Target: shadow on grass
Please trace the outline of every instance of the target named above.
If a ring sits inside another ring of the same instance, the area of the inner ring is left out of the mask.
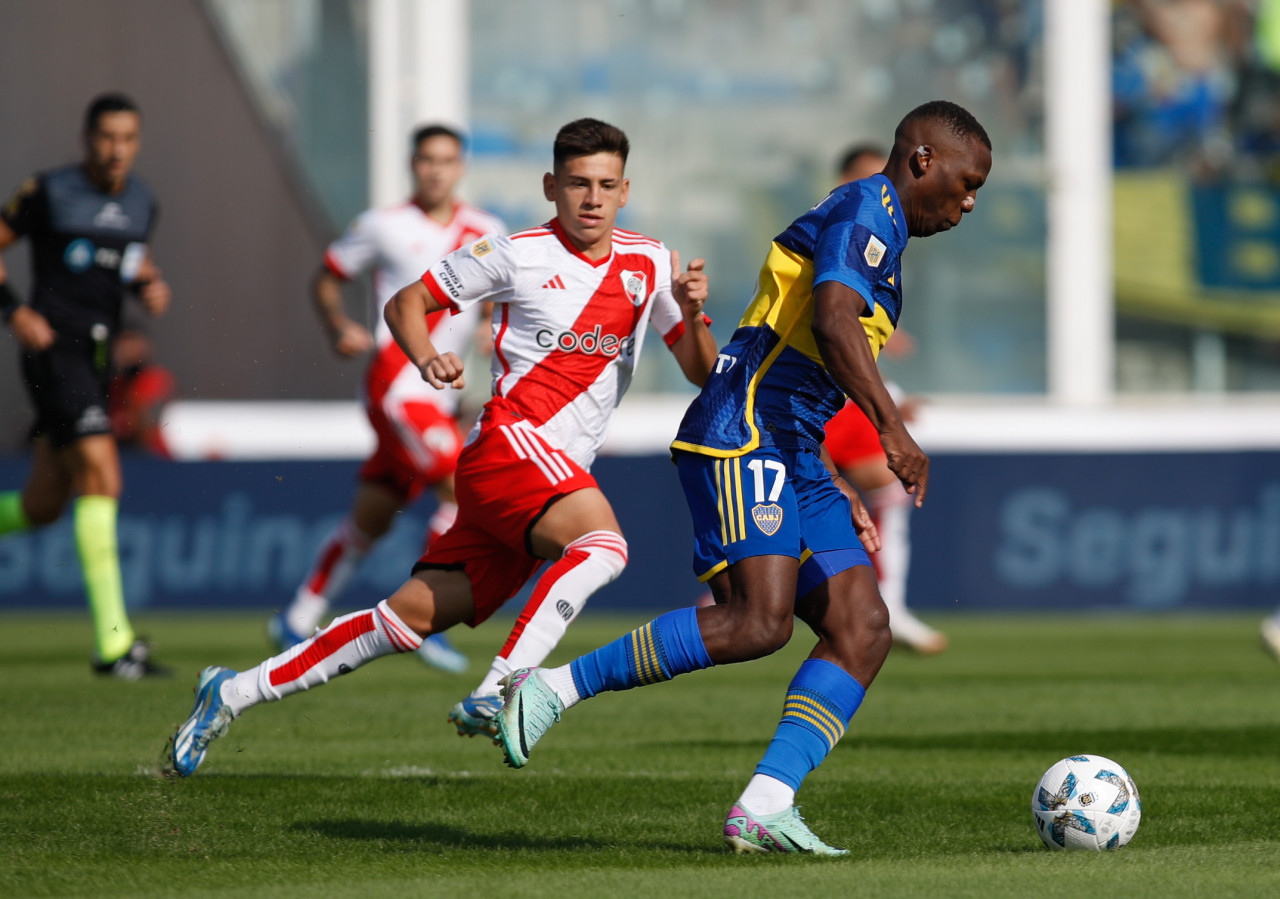
[[[458,850],[551,851],[579,852],[585,850],[654,850],[696,856],[720,853],[709,848],[680,843],[631,839],[625,842],[609,842],[588,837],[568,836],[539,836],[528,832],[480,833],[444,824],[413,824],[391,821],[346,818],[298,822],[289,827],[293,831],[316,834],[332,839]]]
[[[842,740],[837,751],[864,749],[884,749],[904,751],[932,751],[936,750],[1033,752],[1051,755],[1072,751],[1151,753],[1179,755],[1210,755],[1221,757],[1251,758],[1280,746],[1280,725],[1212,728],[1197,730],[1180,727],[1154,728],[1068,728],[1049,730],[1007,731],[976,731],[919,735],[883,735],[849,732]],[[763,749],[763,740],[716,740],[654,741],[636,742],[635,747],[651,746],[656,749],[675,745],[718,750],[745,748]]]

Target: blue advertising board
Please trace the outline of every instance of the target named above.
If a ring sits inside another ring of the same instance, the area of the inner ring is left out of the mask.
[[[1085,607],[1138,609],[1272,607],[1280,596],[1280,452],[1205,452],[1177,453],[962,455],[933,457],[927,506],[914,515],[910,603],[921,608],[1070,610]]]
[[[913,549],[908,602],[917,609],[1051,611],[1104,607],[1141,610],[1271,607],[1280,595],[1280,452],[1205,453],[934,455],[928,503],[912,516]],[[321,540],[346,509],[358,465],[352,461],[176,462],[128,456],[119,530],[122,564],[129,605],[135,608],[275,609],[289,600]],[[594,472],[616,509],[630,546],[630,565],[621,578],[597,594],[589,608],[667,609],[691,604],[703,590],[692,576],[688,513],[671,462],[662,456],[601,457]],[[68,515],[43,531],[0,538],[0,608],[75,607],[84,601]],[[367,560],[341,605],[346,609],[370,605],[400,585],[418,554],[432,502],[428,498],[405,513]],[[0,486],[21,485],[27,465],[21,457],[0,460]]]

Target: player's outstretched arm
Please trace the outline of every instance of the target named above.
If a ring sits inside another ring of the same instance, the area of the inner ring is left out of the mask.
[[[439,354],[431,340],[426,320],[427,314],[444,308],[421,281],[416,281],[398,291],[387,303],[384,310],[384,319],[397,343],[419,370],[423,380],[441,390],[450,383],[457,390],[465,386],[462,361],[454,352]]]
[[[711,371],[717,355],[717,345],[706,324],[702,309],[709,296],[709,280],[704,271],[705,260],[696,257],[690,264],[687,272],[681,272],[679,253],[673,250],[671,254],[672,276],[672,293],[681,309],[685,330],[670,348],[687,380],[699,387],[703,386]]]
[[[356,356],[372,349],[374,341],[366,328],[346,315],[343,300],[341,280],[325,266],[321,266],[312,281],[311,290],[313,304],[322,325],[330,337],[334,351],[344,357]]]
[[[927,491],[929,460],[907,431],[900,415],[879,374],[860,316],[868,307],[866,300],[855,290],[837,281],[824,281],[814,290],[813,332],[818,349],[828,370],[839,386],[859,406],[879,432],[889,467],[914,497],[916,506],[922,505]]]

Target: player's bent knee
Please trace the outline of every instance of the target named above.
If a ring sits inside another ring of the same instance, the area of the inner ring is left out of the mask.
[[[475,612],[469,581],[462,571],[438,569],[424,569],[417,572],[388,598],[388,605],[403,622],[421,636],[429,636],[470,618]]]
[[[793,631],[793,621],[791,615],[779,616],[755,614],[739,616],[738,626],[734,630],[733,644],[741,650],[745,658],[761,658],[777,652],[790,641]]]
[[[21,500],[22,511],[30,527],[37,528],[51,524],[61,516],[70,497],[69,490],[32,490],[29,486],[23,493]]]
[[[29,524],[32,528],[39,528],[47,526],[56,521],[60,517],[62,510],[61,506],[57,508],[47,507],[38,507],[31,509],[23,509]]]
[[[580,553],[601,567],[608,583],[620,576],[626,566],[628,559],[628,546],[624,537],[619,533],[608,530],[596,530],[588,533],[567,544],[563,555],[567,557],[572,553]]]
[[[829,621],[833,630],[854,636],[859,643],[866,644],[890,640],[890,617],[887,607],[877,593],[865,600],[849,606],[840,618]]]
[[[875,603],[867,603],[867,607],[861,616],[861,621],[864,628],[873,632],[888,634],[890,627],[890,614],[886,605],[877,595]]]

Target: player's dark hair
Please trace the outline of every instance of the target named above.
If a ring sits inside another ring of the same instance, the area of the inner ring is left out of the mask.
[[[625,166],[629,152],[629,141],[621,129],[593,118],[582,118],[564,125],[558,132],[554,142],[553,151],[554,164],[558,168],[570,159],[601,153],[614,153],[620,156]]]
[[[435,137],[447,137],[453,139],[464,151],[466,147],[466,140],[462,133],[445,125],[437,124],[429,124],[418,127],[412,135],[411,152],[415,154],[423,142]]]
[[[852,167],[853,163],[863,156],[870,155],[886,159],[888,155],[880,145],[868,142],[850,145],[839,158],[836,170],[836,175],[841,176]]]
[[[121,93],[111,92],[99,95],[92,100],[86,110],[84,118],[84,130],[91,133],[97,129],[100,119],[103,115],[118,112],[132,112],[141,115],[139,108],[129,97]]]
[[[961,139],[978,139],[989,150],[993,148],[989,137],[983,127],[969,111],[955,103],[943,100],[934,100],[921,105],[909,112],[899,124],[895,132],[895,141],[902,141],[907,125],[927,121],[941,125],[954,136]]]

